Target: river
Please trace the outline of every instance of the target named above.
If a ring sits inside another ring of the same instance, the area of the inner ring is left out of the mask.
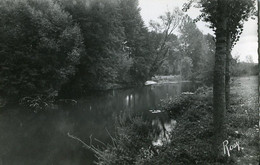
[[[87,143],[89,142],[90,136],[106,143],[111,142],[107,131],[113,135],[114,127],[114,117],[126,111],[142,114],[147,119],[151,119],[156,118],[156,114],[152,114],[149,110],[157,110],[161,99],[169,97],[176,97],[183,92],[194,91],[195,87],[192,83],[172,83],[170,84],[161,84],[125,89],[119,89],[93,93],[87,97],[77,100],[78,104],[73,106],[63,106],[58,109],[45,112],[32,113],[27,110],[23,110],[16,108],[11,108],[0,111],[0,165],[70,165],[93,164],[95,158],[92,152],[82,147],[82,144],[67,136],[68,132],[73,135],[78,137]],[[164,116],[165,123],[169,120],[167,116]],[[99,144],[96,141],[95,145]]]

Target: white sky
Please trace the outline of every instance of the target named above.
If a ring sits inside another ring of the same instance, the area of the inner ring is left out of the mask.
[[[258,55],[257,50],[258,46],[257,31],[257,19],[253,20],[250,20],[244,24],[244,30],[238,42],[235,46],[232,51],[232,55],[234,56],[238,56],[239,54],[241,61],[245,61],[246,57],[246,56],[250,55],[254,58],[253,59],[254,62],[258,62]],[[187,2],[187,0],[139,0],[139,5],[141,9],[141,15],[147,27],[148,25],[149,27],[149,21],[152,20],[156,20],[159,16],[164,14],[167,10],[171,11],[173,8],[177,7],[182,8],[183,3]],[[208,27],[206,23],[199,21],[200,22],[196,23],[199,29],[205,34],[210,33],[210,34],[214,34],[212,30]],[[187,14],[192,18],[196,18],[200,13],[199,9],[192,8],[188,10]]]

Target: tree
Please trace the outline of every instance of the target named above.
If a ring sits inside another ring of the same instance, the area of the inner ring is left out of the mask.
[[[254,0],[215,0],[209,1],[205,0],[201,0],[197,2],[202,9],[203,14],[199,16],[199,20],[201,17],[205,21],[211,23],[211,27],[215,31],[216,39],[215,65],[214,72],[213,95],[213,103],[214,113],[213,117],[214,119],[213,124],[214,122],[215,135],[214,150],[218,156],[221,150],[221,145],[225,137],[225,115],[226,109],[229,105],[229,73],[230,51],[233,45],[239,40],[239,36],[243,30],[243,22],[247,20],[253,13],[254,9]],[[185,4],[184,9],[185,10],[191,6],[192,0],[189,3]]]
[[[186,15],[182,17],[182,20],[178,27],[179,37],[173,34],[169,35],[168,47],[169,45],[169,50],[165,59],[160,67],[156,73],[159,74],[181,74],[186,79],[197,80],[209,83],[213,82],[210,78],[212,74],[212,61],[214,60],[213,56],[215,51],[215,43],[212,36],[208,35],[204,36],[193,21],[189,16]],[[164,34],[160,33],[150,32],[154,36],[151,42],[154,42],[154,47],[159,44]],[[184,65],[188,68],[184,71]]]
[[[213,84],[213,74],[214,70],[215,54],[215,40],[213,36],[209,34],[205,35],[204,34],[202,46],[202,51],[204,56],[202,56],[202,61],[201,59],[202,66],[200,71],[199,72],[199,80],[206,83],[206,84],[211,85]]]
[[[148,32],[144,25],[143,21],[140,14],[140,10],[137,0],[100,0],[96,1],[82,0],[77,0],[73,1],[67,0],[62,1],[57,0],[65,10],[71,14],[74,22],[77,23],[82,30],[84,41],[84,46],[87,53],[81,58],[78,72],[71,81],[65,88],[66,90],[68,86],[77,87],[76,91],[82,91],[86,90],[85,95],[88,89],[105,89],[110,88],[117,84],[121,85],[138,84],[147,80],[148,71],[147,66],[149,62],[149,47]]]
[[[253,59],[251,55],[247,55],[246,58],[246,62],[249,63],[254,63]]]
[[[83,44],[87,53],[80,59],[79,71],[67,86],[77,87],[75,90],[86,95],[89,89],[95,90],[106,89],[110,88],[117,84],[129,82],[130,78],[129,74],[133,61],[132,57],[130,57],[127,49],[125,29],[122,21],[123,17],[121,13],[120,2],[115,0],[108,1],[102,0],[95,1],[81,0],[77,0],[73,1],[58,1],[64,9],[72,15],[73,21],[79,25],[82,30],[84,40]]]
[[[180,62],[180,73],[181,73],[180,75],[187,79],[188,78],[189,78],[192,72],[193,62],[191,58],[186,56],[187,57],[183,57]]]
[[[179,65],[182,55],[180,49],[180,44],[179,40],[177,36],[173,34],[170,38],[171,44],[169,45],[170,47],[169,51],[167,56],[160,67],[156,73],[156,74],[163,75],[175,75],[179,74]],[[157,42],[155,42],[155,45],[157,45]]]
[[[260,77],[259,79],[260,75],[260,43],[258,40],[258,103],[260,106],[260,100],[259,102],[260,98]],[[258,10],[258,11],[257,15],[259,20],[260,17],[260,3],[258,0],[257,2]],[[258,38],[260,38],[260,21],[258,21]]]
[[[78,64],[80,56],[84,52],[84,48],[82,46],[82,37],[80,28],[72,22],[70,15],[62,10],[62,8],[57,4],[50,0],[43,1],[41,0],[19,0],[15,1],[5,0],[0,2],[0,55],[0,78],[1,76],[0,85],[0,93],[6,97],[17,99],[34,94],[49,94],[60,89],[61,85],[68,81],[69,77],[75,74],[76,70],[75,66]]]
[[[227,23],[227,30],[226,34],[227,40],[227,49],[226,62],[225,75],[226,105],[226,109],[230,109],[230,62],[232,58],[231,55],[231,51],[234,46],[239,39],[243,31],[243,24],[250,16],[255,15],[254,13],[255,9],[254,4],[254,0],[246,1],[245,0],[239,1],[238,0],[226,4],[229,10],[226,11]]]
[[[121,17],[122,25],[124,29],[125,37],[125,41],[124,41],[127,53],[132,58],[133,62],[133,63],[130,69],[131,82],[134,83],[141,83],[143,84],[149,77],[149,66],[148,68],[150,61],[150,51],[149,36],[148,31],[144,24],[144,23],[140,14],[140,9],[138,6],[138,0],[120,0],[119,2],[119,6],[120,6],[119,10]]]
[[[166,58],[168,54],[170,48],[172,44],[171,42],[171,38],[174,31],[180,24],[181,23],[183,14],[182,13],[178,8],[174,8],[173,12],[167,12],[163,15],[159,17],[160,22],[151,21],[150,24],[152,31],[151,33],[155,36],[154,40],[158,42],[155,48],[154,53],[153,62],[151,63],[150,70],[150,75],[154,75],[154,74],[162,64]]]
[[[201,70],[202,72],[203,63],[204,65],[203,59],[207,58],[205,53],[207,52],[206,47],[203,47],[203,44],[205,44],[205,40],[203,35],[201,31],[198,29],[196,25],[190,17],[186,15],[183,19],[183,20],[180,26],[179,31],[181,33],[179,39],[180,45],[180,49],[182,56],[187,57],[188,57],[192,60],[193,68],[192,66],[191,70],[190,79],[191,77],[194,81],[198,75],[199,77]]]

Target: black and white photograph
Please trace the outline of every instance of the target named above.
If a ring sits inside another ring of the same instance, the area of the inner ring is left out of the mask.
[[[260,136],[259,132],[260,122],[260,95],[259,38],[260,32],[259,17],[260,0],[0,0],[0,165],[260,165]]]

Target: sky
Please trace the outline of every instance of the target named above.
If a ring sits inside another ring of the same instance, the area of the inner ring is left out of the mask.
[[[240,61],[246,61],[246,57],[248,56],[252,56],[254,62],[257,63],[258,61],[258,55],[257,50],[258,46],[257,29],[257,19],[253,20],[250,20],[244,23],[244,30],[239,40],[231,52],[232,56],[239,56]],[[157,20],[159,16],[164,14],[167,10],[171,11],[176,7],[182,8],[182,5],[188,0],[139,0],[139,6],[141,9],[141,15],[147,27],[148,25],[149,27],[149,21],[152,20]],[[196,23],[197,27],[205,34],[211,33],[210,34],[214,35],[214,33],[208,26],[208,24],[202,21],[198,21],[200,22]],[[199,9],[193,8],[192,8],[185,14],[188,14],[193,19],[197,17],[200,13]],[[174,33],[178,33],[177,31]]]

